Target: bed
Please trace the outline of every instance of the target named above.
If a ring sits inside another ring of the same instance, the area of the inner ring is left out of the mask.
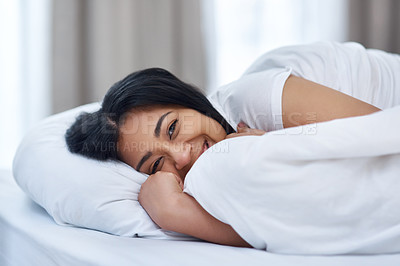
[[[99,103],[85,105],[48,118],[43,121],[25,137],[14,159],[13,174],[8,170],[0,170],[0,266],[17,265],[216,265],[383,265],[400,265],[400,254],[393,254],[400,250],[399,233],[390,245],[377,244],[371,248],[370,253],[384,255],[356,255],[349,249],[337,254],[354,254],[350,255],[282,255],[262,250],[224,246],[199,241],[178,239],[177,236],[166,235],[158,226],[154,224],[140,205],[137,196],[146,177],[121,162],[99,162],[71,154],[66,148],[64,134],[81,111],[91,112],[99,109]],[[365,121],[361,118],[350,121],[334,122],[318,126],[318,132],[325,132],[317,140],[333,134],[337,141],[328,140],[326,145],[317,145],[305,149],[298,145],[300,137],[305,145],[314,143],[309,136],[316,135],[317,127],[313,124],[285,131],[277,131],[272,135],[289,137],[274,143],[275,150],[264,149],[289,162],[288,158],[312,158],[317,154],[324,156],[313,159],[323,159],[327,156],[339,156],[345,151],[350,157],[370,155],[378,156],[393,153],[400,154],[398,134],[400,108],[381,114],[373,115]],[[296,69],[297,57],[286,57],[287,51],[282,50],[276,52],[280,60],[272,60],[270,56],[260,58],[247,72],[256,74],[264,69],[275,68],[284,76],[291,72],[284,66],[293,65],[293,74],[302,74],[302,68]],[[296,248],[309,248],[309,244],[321,246],[315,239],[315,227],[308,226],[308,231],[302,231],[302,227],[295,226],[303,235]],[[386,102],[369,102],[383,109],[398,105],[397,80],[389,85],[394,90],[383,94],[393,96]],[[232,114],[230,123],[234,128],[242,117],[227,103],[227,110],[216,107],[225,118]],[[285,239],[281,233],[261,226],[261,231],[253,235],[258,237],[265,232],[272,241]],[[358,57],[354,57],[354,73],[364,81],[370,70],[369,64],[364,64],[366,73],[360,74]],[[253,116],[243,121],[251,127],[270,131],[267,126],[258,124],[260,120]],[[238,105],[239,111],[256,105],[251,98],[244,102],[240,93],[232,98],[251,106]],[[191,171],[192,177],[212,177],[201,171],[215,168],[197,167],[197,171]],[[383,210],[384,216],[400,217],[397,205],[392,203],[394,212]],[[291,145],[287,140],[296,142],[297,152],[289,152],[280,144]],[[321,227],[338,240],[346,239],[347,235],[340,236],[328,227]],[[335,73],[340,76],[342,68],[326,72],[332,74],[329,80],[336,82]],[[375,77],[376,81],[383,80],[394,81],[395,72],[385,78]],[[289,239],[285,244],[294,244],[292,231],[285,230]],[[395,164],[397,171],[390,177],[398,183],[399,164]],[[390,182],[386,182],[391,185],[392,194],[398,199],[398,189]],[[337,64],[317,60],[329,69]],[[237,88],[257,88],[241,83],[243,79],[237,84]],[[398,69],[398,58],[392,57],[393,69]],[[199,187],[193,183],[187,186],[187,193]],[[318,79],[313,80],[332,88],[336,83],[325,83]],[[335,63],[336,53],[322,52],[330,57]],[[259,95],[257,89],[250,94],[246,89],[244,96]],[[215,99],[216,106],[230,99]],[[333,220],[326,220],[335,227],[342,226]],[[399,248],[390,255],[387,250],[395,246]],[[312,54],[315,49],[310,46],[303,49]],[[275,87],[282,91],[284,79]],[[329,127],[332,123],[338,124],[332,132]],[[308,198],[306,190],[296,190]],[[365,232],[364,227],[356,226],[357,231]],[[253,218],[240,213],[238,217],[247,217],[254,222]],[[386,197],[388,190],[381,189],[382,195]],[[334,242],[320,238],[325,243],[330,245]],[[353,44],[349,45],[355,49],[365,49]],[[363,193],[366,198],[377,193]],[[201,201],[200,194],[196,193],[196,200]],[[368,219],[379,224],[380,219]],[[387,247],[385,252],[380,252],[380,247]],[[283,62],[282,66],[269,64]],[[223,205],[221,200],[216,200],[219,206]],[[370,167],[363,167],[365,174]],[[317,205],[309,204],[311,210]],[[345,166],[336,169],[348,170]],[[377,180],[382,180],[382,176],[377,175]],[[334,47],[329,44],[320,47]],[[258,86],[261,93],[264,86]],[[371,149],[371,139],[375,145]],[[356,221],[364,221],[357,216]],[[400,227],[396,226],[396,230],[400,233]],[[351,88],[345,85],[336,87]],[[308,175],[317,179],[317,175]],[[317,63],[316,69],[321,69]],[[371,82],[372,85],[381,83]],[[388,87],[383,83],[382,88]]]
[[[4,266],[45,265],[80,265],[84,266],[95,265],[227,265],[306,265],[310,266],[317,265],[400,265],[400,254],[369,256],[290,256],[274,254],[254,249],[223,246],[204,242],[188,241],[173,241],[122,237],[116,236],[93,230],[57,225],[45,210],[28,198],[15,183],[10,170],[0,170],[0,230],[1,234],[0,247],[0,265]]]

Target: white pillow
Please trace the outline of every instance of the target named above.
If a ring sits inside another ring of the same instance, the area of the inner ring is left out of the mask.
[[[27,134],[20,145],[14,159],[13,166],[14,177],[19,185],[33,200],[44,208],[54,219],[59,225],[70,225],[98,230],[112,234],[131,237],[135,236],[162,239],[193,239],[188,236],[160,229],[150,218],[138,202],[138,195],[141,184],[147,179],[146,175],[140,173],[124,163],[112,161],[104,162],[89,159],[79,155],[73,154],[68,151],[64,137],[65,132],[74,121],[77,116],[83,111],[90,112],[98,110],[100,106],[97,102],[76,108],[50,117],[44,120]]]

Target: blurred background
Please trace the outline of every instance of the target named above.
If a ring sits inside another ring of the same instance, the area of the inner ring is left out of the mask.
[[[222,85],[238,78],[253,60],[265,52],[279,46],[306,43],[322,40],[342,41],[357,41],[369,48],[376,48],[400,54],[400,1],[392,0],[96,0],[0,0],[0,168],[10,168],[14,152],[22,138],[34,124],[46,116],[87,103],[101,100],[108,88],[115,82],[133,71],[154,66],[166,68],[182,79],[199,87],[209,93]]]

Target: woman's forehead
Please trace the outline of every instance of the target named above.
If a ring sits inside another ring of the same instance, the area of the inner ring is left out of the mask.
[[[157,134],[160,130],[165,121],[170,122],[172,118],[177,116],[183,113],[191,113],[192,111],[197,112],[191,109],[181,107],[177,106],[167,105],[169,106],[163,106],[149,107],[145,109],[142,108],[138,109],[134,109],[127,113],[125,117],[123,122],[120,127],[120,136],[136,134],[134,135],[145,135],[147,136]]]
[[[139,134],[150,135],[154,130],[161,115],[162,117],[162,112],[153,111],[155,112],[147,112],[131,113],[126,117],[124,122],[120,129],[120,135],[124,136],[129,135],[135,135]]]
[[[156,126],[157,123],[160,118],[164,115],[168,113],[177,112],[180,110],[171,106],[166,106],[164,107],[155,108],[143,110],[144,109],[138,109],[133,110],[126,114],[124,121],[121,127],[122,128],[126,129],[130,128],[131,129],[135,129],[135,127],[143,126],[147,126],[151,125]]]

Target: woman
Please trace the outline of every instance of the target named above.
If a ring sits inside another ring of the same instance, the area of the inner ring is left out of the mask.
[[[154,221],[162,228],[194,236],[215,243],[237,246],[250,246],[230,226],[219,221],[210,215],[191,197],[182,191],[184,178],[194,163],[203,152],[214,144],[227,138],[245,135],[261,135],[270,129],[267,125],[260,129],[250,129],[242,122],[238,124],[236,133],[226,120],[213,106],[202,93],[192,86],[181,81],[167,71],[155,68],[136,72],[115,84],[106,95],[100,110],[92,114],[85,113],[81,115],[66,133],[67,144],[71,152],[78,153],[91,158],[102,160],[121,160],[139,171],[151,175],[142,186],[139,196],[139,201]],[[280,76],[282,71],[286,77],[281,80],[280,96],[281,123],[284,128],[311,123],[321,122],[339,118],[365,115],[381,110],[371,104],[364,102],[339,91],[311,81],[306,78],[294,69],[289,71],[280,69]],[[213,100],[221,98],[225,101],[250,102],[247,95],[233,99],[229,93],[221,96],[217,93]],[[243,107],[244,119],[247,124],[252,124],[247,115],[253,115],[253,127],[259,120],[256,113]],[[229,106],[219,106],[220,113],[227,112]],[[253,65],[248,72],[256,72]],[[225,91],[233,90],[228,86]],[[313,113],[313,120],[308,118]],[[268,76],[276,76],[274,72]]]

